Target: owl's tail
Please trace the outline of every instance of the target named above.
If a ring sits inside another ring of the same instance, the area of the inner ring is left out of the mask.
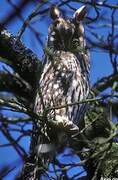
[[[56,148],[56,146],[54,142],[49,142],[45,141],[45,137],[40,136],[38,140],[38,143],[36,148],[37,154],[37,156],[41,159],[43,164],[48,165],[50,161],[51,162],[52,161],[55,154]]]
[[[48,135],[47,129],[45,133],[41,132],[40,131],[40,135],[38,137],[37,141],[36,150],[37,158],[39,158],[42,162],[43,165],[48,166],[48,165],[53,159],[55,155],[56,151],[56,146],[57,142],[55,141],[56,137],[55,139],[54,134],[52,138],[49,134]]]

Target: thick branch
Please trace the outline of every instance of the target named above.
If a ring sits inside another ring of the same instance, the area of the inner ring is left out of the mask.
[[[5,91],[14,93],[14,94],[29,100],[31,101],[31,94],[33,93],[32,90],[31,86],[29,84],[19,77],[17,75],[3,72],[0,72],[0,91]]]
[[[19,73],[20,76],[30,84],[34,89],[36,85],[37,73],[38,71],[40,74],[41,67],[41,63],[39,60],[30,49],[25,48],[25,46],[20,42],[22,41],[17,41],[17,37],[13,37],[9,32],[2,28],[0,28],[0,56],[3,58],[8,59],[9,64],[10,64],[15,71]]]

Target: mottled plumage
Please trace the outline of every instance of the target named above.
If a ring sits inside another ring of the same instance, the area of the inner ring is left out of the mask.
[[[85,39],[84,34],[84,29],[81,21],[82,21],[85,15],[87,7],[83,6],[74,13],[73,18],[66,20],[62,17],[60,12],[57,7],[53,6],[50,13],[53,21],[49,28],[49,32],[48,36],[47,45],[45,53],[45,58],[43,71],[41,77],[39,81],[34,110],[37,114],[44,115],[43,120],[43,124],[41,128],[40,126],[41,133],[40,137],[37,137],[37,147],[39,153],[44,153],[53,150],[53,143],[61,143],[65,142],[63,138],[63,134],[71,134],[71,130],[74,131],[78,130],[77,126],[82,118],[85,112],[85,104],[80,105],[76,104],[71,106],[66,106],[62,108],[52,108],[55,107],[62,106],[68,104],[78,102],[86,99],[88,95],[89,91],[89,70],[90,66],[88,53],[86,47]],[[56,126],[49,125],[51,121],[55,122]],[[38,125],[40,120],[38,120],[37,123]],[[49,111],[46,112],[47,108]]]

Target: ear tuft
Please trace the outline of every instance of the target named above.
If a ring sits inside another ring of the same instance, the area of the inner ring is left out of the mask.
[[[79,21],[83,20],[84,16],[85,17],[87,10],[86,6],[83,6],[81,7],[75,12],[73,16],[76,22],[80,22]]]
[[[59,18],[61,14],[60,11],[56,5],[52,5],[50,9],[50,17],[54,20]]]

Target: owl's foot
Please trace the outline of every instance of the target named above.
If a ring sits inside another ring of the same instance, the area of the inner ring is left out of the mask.
[[[73,123],[73,122],[68,120],[68,118],[62,116],[56,115],[55,117],[55,121],[51,121],[51,124],[58,128],[62,131],[63,131],[72,137],[74,137],[79,134],[79,127]]]
[[[70,137],[74,137],[79,134],[79,127],[76,125],[71,121],[64,121],[64,128],[67,133],[68,134],[72,136]]]

